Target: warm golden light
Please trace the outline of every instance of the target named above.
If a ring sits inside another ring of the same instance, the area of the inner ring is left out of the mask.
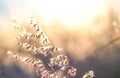
[[[107,9],[105,0],[31,0],[30,6],[32,6],[33,10],[39,14],[42,18],[42,19],[45,23],[50,24],[56,20],[60,20],[65,26],[78,26],[82,24],[85,25],[87,25],[91,23],[95,16],[101,13],[104,13],[106,9]]]

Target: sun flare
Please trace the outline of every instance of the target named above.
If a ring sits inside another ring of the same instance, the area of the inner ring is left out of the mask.
[[[30,2],[32,8],[35,12],[39,13],[39,14],[43,21],[44,22],[48,24],[49,24],[55,21],[55,20],[59,20],[60,21],[66,26],[72,27],[75,26],[80,26],[78,25],[83,24],[85,25],[91,23],[91,22],[98,13],[104,13],[106,9],[106,5],[105,0],[31,0],[31,4]]]

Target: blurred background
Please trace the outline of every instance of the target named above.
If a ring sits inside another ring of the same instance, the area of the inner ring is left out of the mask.
[[[22,26],[26,25],[26,21],[29,16],[34,16],[35,18],[38,22],[43,28],[46,32],[54,44],[58,47],[60,47],[64,49],[65,54],[67,54],[71,60],[73,66],[77,68],[78,72],[77,76],[74,78],[78,78],[82,77],[85,73],[86,72],[90,70],[94,70],[95,74],[95,78],[119,78],[120,76],[120,67],[119,69],[120,63],[120,40],[120,13],[120,0],[18,0],[20,1],[14,0],[0,0],[0,53],[0,78],[33,78],[34,74],[33,71],[26,69],[26,65],[22,65],[21,63],[17,63],[11,60],[5,55],[6,51],[15,49],[15,43],[14,39],[17,32],[13,30],[11,26],[11,16],[16,16],[19,22]]]

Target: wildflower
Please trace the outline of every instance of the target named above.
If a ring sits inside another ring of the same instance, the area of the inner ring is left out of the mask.
[[[17,28],[21,30],[17,37],[16,38],[17,42],[20,47],[20,49],[25,51],[25,52],[28,51],[32,52],[33,57],[38,54],[42,55],[40,56],[45,56],[45,59],[49,60],[48,63],[45,63],[43,59],[39,59],[35,57],[36,58],[24,57],[18,54],[14,54],[10,51],[8,51],[7,55],[11,56],[13,58],[26,64],[29,64],[35,68],[36,73],[39,78],[67,78],[68,75],[71,76],[75,76],[77,70],[70,65],[69,61],[70,61],[68,57],[67,56],[63,54],[59,54],[61,52],[63,52],[63,49],[55,47],[41,27],[37,23],[33,18],[32,16],[29,21],[30,24],[35,31],[35,33],[28,32],[26,28],[23,27],[19,27],[21,26],[17,24],[16,19],[15,22],[12,24]],[[36,42],[40,45],[35,45],[29,42],[35,39],[36,41],[36,38],[38,42]],[[66,70],[68,73],[69,74],[63,75]],[[58,68],[60,69],[55,69],[54,66],[60,67]],[[57,55],[54,57],[54,54],[58,54]],[[50,57],[47,55],[51,55]],[[59,71],[61,72],[56,72]]]

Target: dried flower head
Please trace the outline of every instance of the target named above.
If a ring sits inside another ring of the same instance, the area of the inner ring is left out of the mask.
[[[55,46],[52,42],[48,37],[44,31],[41,27],[41,26],[37,24],[37,23],[32,16],[31,18],[30,16],[29,22],[29,26],[33,31],[34,29],[34,32],[30,32],[30,30],[28,33],[28,29],[24,27],[21,27],[17,22],[14,18],[14,20],[12,25],[16,28],[20,30],[20,31],[17,37],[16,38],[17,44],[19,47],[18,53],[19,51],[24,52],[29,52],[31,53],[33,57],[31,58],[27,56],[28,57],[24,56],[26,57],[20,55],[19,53],[13,54],[12,51],[8,51],[7,54],[8,55],[13,58],[24,63],[25,64],[29,64],[35,68],[36,74],[39,78],[63,78],[74,77],[76,75],[76,71],[77,71],[75,68],[70,65],[69,61],[70,61],[68,57],[64,54],[59,53],[64,51],[60,48],[55,47]],[[55,67],[56,65],[58,68],[57,70]],[[36,55],[39,55],[39,57],[36,57]],[[69,72],[65,74],[64,72]],[[53,56],[54,55],[56,56]],[[48,61],[45,61],[46,60]]]

